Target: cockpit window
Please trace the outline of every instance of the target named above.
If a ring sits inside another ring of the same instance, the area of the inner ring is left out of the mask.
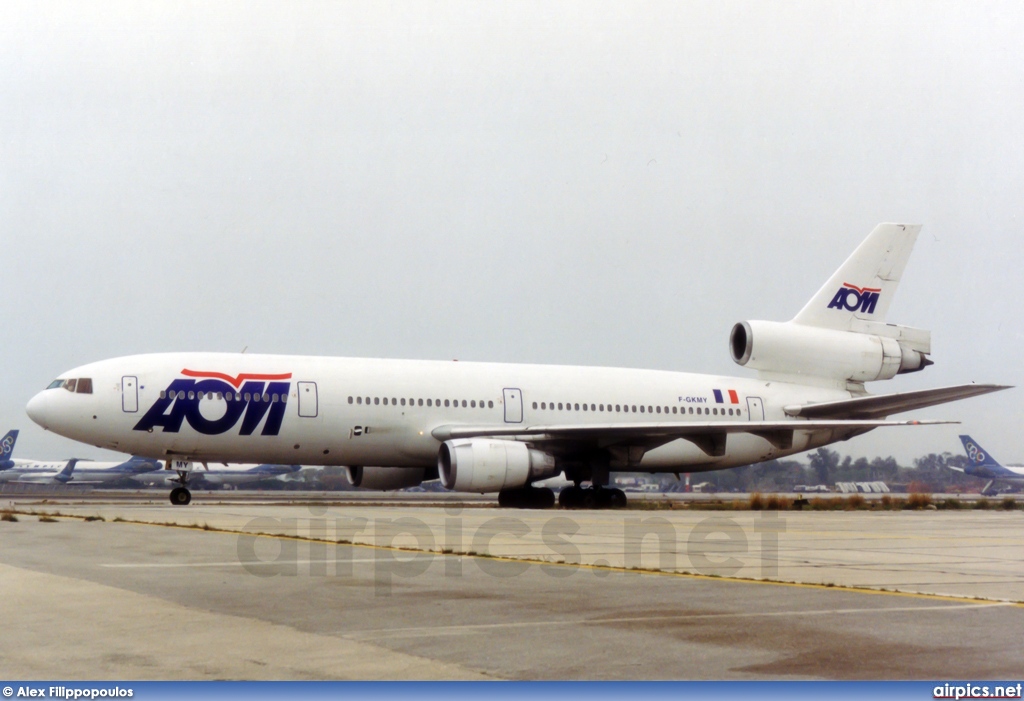
[[[76,390],[77,383],[77,379],[69,379],[64,382],[63,387],[73,394]]]
[[[92,378],[79,378],[77,388],[77,393],[92,394]]]
[[[50,389],[59,388],[63,386],[64,380],[62,379],[56,379],[48,385],[46,389]]]

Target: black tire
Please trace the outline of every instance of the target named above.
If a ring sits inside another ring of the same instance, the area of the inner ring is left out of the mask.
[[[521,490],[511,489],[499,491],[498,498],[499,507],[506,508],[520,508],[521,506],[522,497]]]
[[[622,490],[616,488],[609,490],[609,501],[610,508],[617,509],[626,508],[628,501],[626,495]]]
[[[578,487],[572,486],[563,488],[560,492],[558,498],[558,503],[561,508],[570,509],[579,508],[582,504],[583,495],[582,490]]]
[[[552,508],[555,504],[555,496],[552,490],[545,488],[531,488],[532,493],[532,508],[543,509]]]
[[[181,487],[175,487],[170,493],[169,498],[172,505],[181,506],[190,504],[191,499],[191,493],[187,488]]]

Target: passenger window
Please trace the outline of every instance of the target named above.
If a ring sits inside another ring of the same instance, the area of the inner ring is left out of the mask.
[[[493,401],[489,400],[488,403],[488,408],[493,408]]]
[[[657,408],[657,413],[661,414],[661,408],[659,405]]]
[[[424,402],[423,399],[418,399],[418,406],[423,406]]]
[[[537,408],[538,410],[538,404],[537,402],[533,402],[532,404],[532,408],[536,410]],[[473,403],[473,406],[475,406],[475,400]]]
[[[375,397],[374,399],[374,403],[375,405],[379,405],[380,403],[380,399],[379,397]]]
[[[444,406],[447,407],[449,407],[450,403],[450,401],[446,399],[444,402]]]
[[[428,398],[426,401],[426,405],[429,407],[433,406],[432,405],[432,400]]]
[[[588,409],[588,405],[585,403],[582,405],[583,411],[587,411]]]
[[[467,406],[467,402],[466,400],[462,400],[461,402],[461,406],[464,408],[468,407]]]
[[[575,404],[574,410],[578,411],[580,410],[580,406],[577,402],[577,404]]]
[[[562,410],[563,409],[563,405],[562,403],[558,403],[558,410]]]

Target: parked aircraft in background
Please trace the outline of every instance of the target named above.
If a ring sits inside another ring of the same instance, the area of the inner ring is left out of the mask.
[[[15,429],[8,432],[0,441],[0,471],[8,469],[14,466],[15,464],[12,458],[15,445],[18,437],[19,431]]]
[[[439,477],[446,488],[466,492],[497,492],[502,505],[546,507],[554,503],[553,493],[532,484],[562,474],[574,483],[558,495],[563,506],[614,506],[626,503],[623,491],[607,488],[610,471],[693,473],[728,468],[783,457],[861,435],[875,428],[943,423],[938,421],[888,420],[890,415],[996,391],[1005,387],[973,384],[869,396],[864,383],[922,370],[931,364],[930,332],[884,322],[920,226],[881,223],[790,322],[750,321],[734,324],[728,344],[735,363],[759,373],[756,379],[635,369],[212,353],[165,353],[115,358],[71,369],[30,400],[26,411],[35,423],[64,436],[104,448],[164,459],[176,469],[179,485],[169,495],[173,504],[189,504],[188,480],[196,465],[206,462],[266,462],[345,466],[403,486]]]
[[[997,461],[974,440],[968,435],[959,435],[968,458],[968,466],[963,470],[950,466],[954,470],[961,471],[968,475],[989,480],[982,490],[983,494],[996,493],[992,488],[995,483],[1016,484],[1024,484],[1024,468],[1003,466]]]
[[[197,479],[211,486],[237,486],[267,480],[280,480],[296,474],[302,469],[302,465],[264,464],[224,464],[209,463],[192,468],[193,479]],[[154,484],[166,484],[177,481],[177,472],[164,470],[162,474],[154,473],[138,476],[135,480]]]

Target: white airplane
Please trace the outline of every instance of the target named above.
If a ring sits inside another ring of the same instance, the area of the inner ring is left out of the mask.
[[[994,484],[1001,483],[1009,485],[1018,484],[1024,484],[1024,468],[1020,467],[1002,465],[989,453],[982,448],[975,440],[968,435],[959,435],[968,459],[968,465],[966,469],[950,466],[951,469],[962,472],[970,476],[982,478],[988,480],[982,490],[982,494],[996,494],[997,490],[992,489]]]
[[[786,456],[857,436],[879,427],[945,423],[938,421],[888,420],[892,414],[992,392],[1006,387],[974,384],[869,396],[864,383],[922,370],[930,364],[930,332],[884,322],[920,226],[881,223],[790,322],[750,321],[735,324],[728,344],[735,363],[758,372],[756,379],[637,369],[215,353],[160,353],[103,360],[70,370],[29,401],[26,412],[38,425],[67,437],[104,448],[175,461],[179,484],[170,494],[172,504],[189,504],[188,480],[194,464],[210,461],[362,466],[363,477],[398,488],[439,476],[446,488],[464,492],[498,492],[501,505],[545,507],[554,503],[553,492],[530,485],[562,473],[575,484],[558,495],[562,506],[618,506],[626,503],[623,491],[607,488],[609,471],[692,473],[729,468]]]

